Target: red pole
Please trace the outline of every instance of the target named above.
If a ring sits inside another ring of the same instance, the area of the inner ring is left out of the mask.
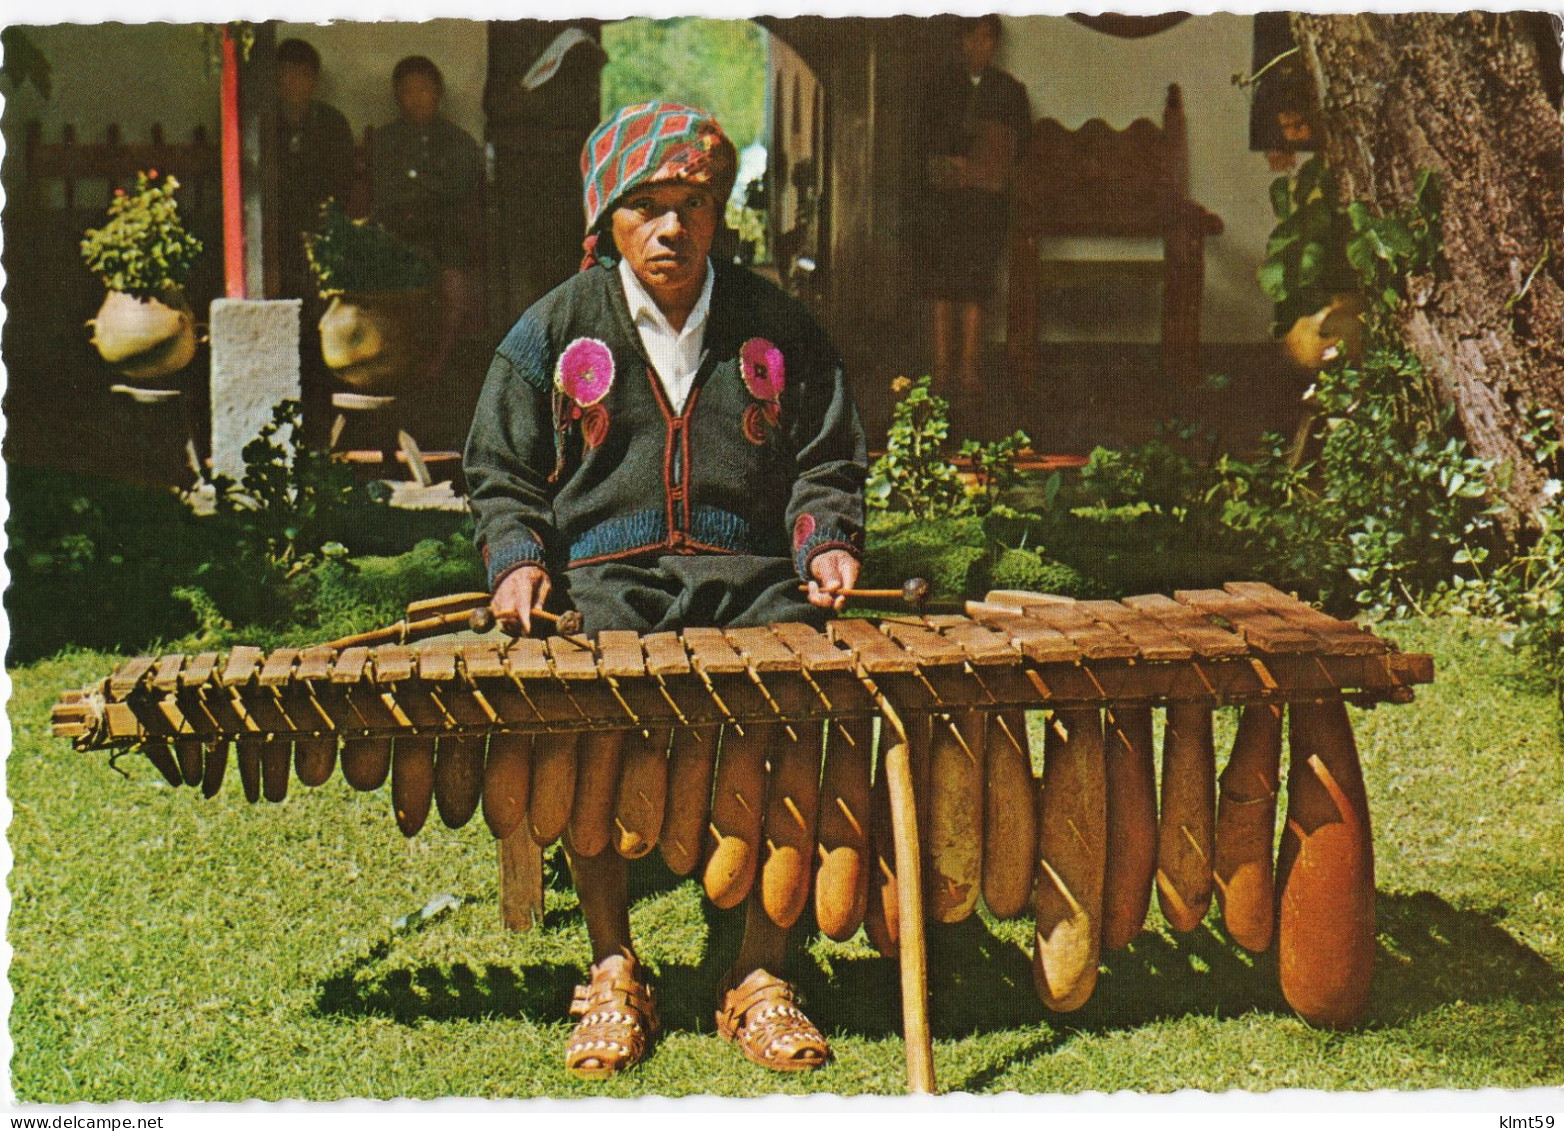
[[[237,46],[231,28],[225,25],[222,38],[223,62],[221,89],[221,143],[225,287],[227,298],[246,298],[246,274],[241,175],[241,132],[239,106],[239,80]]]

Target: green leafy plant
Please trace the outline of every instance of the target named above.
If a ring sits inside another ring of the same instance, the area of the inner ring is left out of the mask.
[[[300,402],[289,400],[276,405],[271,421],[242,449],[245,469],[239,481],[222,474],[209,475],[208,481],[215,494],[216,516],[231,538],[233,553],[212,568],[243,571],[257,587],[288,579],[324,557],[345,555],[339,541],[350,510],[376,505],[364,486],[357,481],[350,467],[325,452],[296,442],[303,424]]]
[[[1256,272],[1261,288],[1275,303],[1273,333],[1281,334],[1297,320],[1328,305],[1334,295],[1358,291],[1383,311],[1393,309],[1405,298],[1407,277],[1436,267],[1439,250],[1441,194],[1438,173],[1424,169],[1417,176],[1412,202],[1388,215],[1378,217],[1360,200],[1340,208],[1335,180],[1324,160],[1316,154],[1292,175],[1275,179],[1269,193],[1277,223],[1268,240],[1264,259]]]
[[[1377,615],[1402,615],[1422,609],[1427,600],[1473,579],[1495,537],[1494,517],[1500,509],[1488,501],[1492,462],[1476,458],[1455,431],[1452,407],[1422,403],[1426,378],[1419,363],[1397,343],[1373,341],[1361,365],[1342,364],[1322,372],[1314,396],[1322,412],[1321,493],[1327,520],[1333,520],[1348,548],[1346,570],[1356,603]]]
[[[933,598],[944,601],[959,600],[975,594],[989,551],[981,520],[975,516],[918,518],[904,512],[879,511],[870,516],[867,550],[862,583],[868,587],[898,587],[909,577],[922,577],[930,582]]]
[[[964,441],[960,449],[961,456],[968,460],[976,478],[976,483],[971,495],[973,503],[980,514],[985,514],[993,510],[1002,492],[1015,484],[1018,478],[1017,459],[1030,450],[1030,438],[1024,431],[1018,430],[1009,436],[986,443],[973,440]]]
[[[996,589],[1017,589],[1073,597],[1088,597],[1094,595],[1094,588],[1090,581],[1074,568],[1048,558],[1038,551],[1029,549],[1009,548],[1001,551],[990,569],[989,584]]]
[[[333,198],[322,203],[320,225],[316,232],[304,235],[306,252],[321,298],[328,298],[350,292],[373,292],[423,289],[431,284],[432,272],[429,263],[417,250],[371,221],[350,219],[342,205]]]
[[[201,241],[184,227],[174,195],[180,184],[174,176],[159,177],[155,169],[138,173],[134,190],[116,189],[108,207],[108,221],[103,227],[87,231],[79,249],[87,268],[111,290],[120,291],[142,298],[160,296],[186,283],[194,261],[204,248]]]
[[[1341,569],[1342,551],[1321,505],[1314,464],[1298,464],[1292,457],[1290,439],[1274,432],[1262,435],[1253,454],[1242,459],[1228,452],[1218,457],[1213,468],[1215,479],[1207,493],[1208,500],[1220,507],[1219,521],[1223,531],[1269,580],[1293,591],[1317,592],[1322,582]]]
[[[921,520],[963,514],[971,508],[957,469],[941,451],[949,436],[949,401],[932,393],[930,377],[925,376],[915,381],[899,376],[891,386],[901,397],[893,413],[887,440],[887,451],[872,465],[866,489],[866,502],[870,507],[901,510]]]
[[[1141,445],[1118,450],[1097,446],[1080,472],[1081,493],[1104,511],[1117,511],[1120,518],[1131,519],[1144,513],[1204,525],[1208,524],[1206,498],[1212,479],[1211,469],[1190,455],[1191,442],[1200,437],[1204,431],[1199,424],[1180,420],[1170,420],[1156,424],[1151,438]]]

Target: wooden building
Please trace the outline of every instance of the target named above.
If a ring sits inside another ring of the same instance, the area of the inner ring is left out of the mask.
[[[1054,451],[1131,438],[1162,416],[1238,411],[1240,434],[1288,422],[1300,381],[1277,366],[1268,331],[1269,306],[1253,280],[1271,222],[1265,189],[1275,174],[1250,146],[1249,98],[1230,79],[1253,66],[1254,17],[1215,15],[1118,29],[1055,17],[1007,17],[998,62],[1028,86],[1034,118],[1051,117],[1073,130],[1097,116],[1119,131],[1137,117],[1161,121],[1170,84],[1179,84],[1187,123],[1189,189],[1226,227],[1205,244],[1200,371],[1242,376],[1258,396],[1236,410],[1232,391],[1213,398],[1170,381],[1159,356],[1160,249],[1132,240],[1097,270],[1067,272],[1041,306],[1040,345],[1024,373],[1005,350],[1005,286],[989,315],[988,395],[960,412],[967,434],[1006,432],[1020,423]],[[847,361],[872,434],[884,434],[894,376],[920,374],[927,366],[927,305],[915,286],[914,257],[936,237],[922,226],[913,142],[929,76],[950,58],[957,31],[948,17],[758,19],[770,34],[768,211],[774,275],[814,307]],[[92,312],[95,285],[74,259],[74,238],[99,218],[107,184],[62,200],[58,168],[36,160],[73,123],[77,147],[99,143],[108,114],[124,140],[139,140],[158,122],[166,139],[183,141],[197,125],[217,135],[217,92],[200,27],[189,25],[103,25],[28,29],[56,63],[55,94],[46,102],[25,91],[6,91],[6,302],[29,315],[7,329],[9,459],[97,468],[140,478],[178,477],[181,463],[168,439],[188,422],[150,415],[106,394],[107,374],[75,327]],[[550,81],[529,91],[521,78],[567,25],[559,22],[438,20],[425,24],[257,25],[260,45],[297,33],[316,43],[326,60],[321,96],[345,109],[356,131],[393,115],[386,75],[399,54],[427,52],[447,71],[448,113],[487,145],[485,322],[468,336],[465,366],[453,385],[422,401],[427,446],[456,446],[466,425],[487,353],[524,307],[576,269],[581,233],[578,157],[581,143],[600,117],[601,50],[576,47]],[[264,51],[254,54],[247,73],[254,245],[267,249],[264,134],[271,78]],[[155,57],[165,79],[105,108],[100,86]],[[220,244],[206,210],[195,217],[214,255]],[[1103,258],[1090,246],[1049,250],[1056,257]],[[265,265],[252,272],[254,293],[275,284]],[[594,21],[571,21],[594,41],[601,35]],[[190,398],[199,434],[201,389]]]

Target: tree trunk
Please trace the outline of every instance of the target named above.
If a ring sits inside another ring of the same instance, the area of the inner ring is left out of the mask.
[[[1434,278],[1412,279],[1397,319],[1406,343],[1423,364],[1440,395],[1453,405],[1474,451],[1514,469],[1499,479],[1512,533],[1540,505],[1546,475],[1523,440],[1528,410],[1546,408],[1564,416],[1564,124],[1547,98],[1543,67],[1558,68],[1557,56],[1543,58],[1526,13],[1292,15],[1294,33],[1317,84],[1324,114],[1324,155],[1336,173],[1343,201],[1362,200],[1381,215],[1411,201],[1418,170],[1434,169],[1442,176],[1444,269]]]

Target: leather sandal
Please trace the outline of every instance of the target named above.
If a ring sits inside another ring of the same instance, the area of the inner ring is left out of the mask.
[[[716,1016],[717,1030],[725,1039],[736,1040],[743,1055],[752,1062],[774,1071],[807,1071],[820,1068],[830,1058],[830,1049],[823,1035],[796,1005],[796,993],[789,984],[764,970],[755,970],[739,985],[726,993]]]
[[[646,982],[643,969],[633,960],[613,955],[592,967],[590,984],[576,986],[569,1013],[578,1020],[566,1048],[566,1069],[584,1079],[605,1079],[642,1061],[660,1030],[653,990]]]

